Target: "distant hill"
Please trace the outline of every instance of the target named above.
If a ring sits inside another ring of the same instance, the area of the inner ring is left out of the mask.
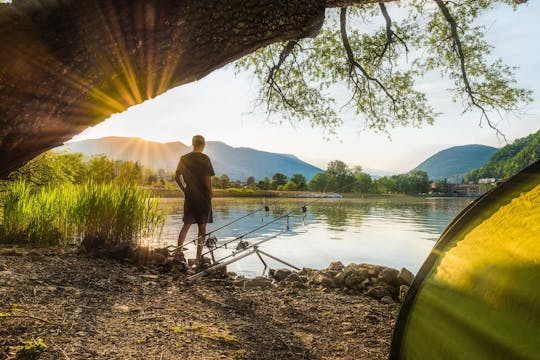
[[[512,144],[507,145],[495,152],[488,162],[478,169],[474,170],[467,174],[467,180],[474,181],[483,178],[506,178],[510,177],[534,162],[540,160],[540,130],[526,137],[515,140]]]
[[[253,176],[258,180],[271,177],[277,172],[285,173],[288,177],[296,173],[302,173],[308,181],[317,173],[323,170],[298,159],[295,155],[273,153],[242,147],[236,148],[219,141],[208,141],[204,152],[212,159],[216,175],[227,174],[233,180],[240,180],[245,181],[249,176]],[[87,156],[104,154],[112,160],[137,161],[142,165],[155,169],[175,170],[180,156],[190,151],[191,147],[179,142],[159,143],[138,138],[118,137],[106,137],[104,138],[86,140],[68,143],[57,149],[83,153]]]
[[[471,145],[456,146],[441,151],[430,157],[420,164],[413,170],[421,170],[427,172],[430,180],[437,180],[446,179],[453,180],[461,178],[470,171],[478,168],[485,164],[488,160],[497,150],[497,148],[475,144]]]

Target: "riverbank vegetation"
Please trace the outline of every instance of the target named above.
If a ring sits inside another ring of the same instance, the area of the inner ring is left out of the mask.
[[[137,178],[139,173],[137,164],[129,163],[116,164],[103,157],[92,158],[88,163],[83,163],[81,154],[68,154],[62,155],[48,152],[41,155],[12,174],[9,181],[2,182],[0,196],[0,215],[2,219],[0,229],[0,241],[7,243],[15,243],[41,246],[52,245],[62,245],[87,239],[98,239],[102,245],[111,247],[123,244],[134,246],[144,237],[158,231],[164,223],[165,216],[158,207],[160,201],[152,197],[150,191],[139,186],[132,180]],[[113,177],[113,170],[117,171]]]

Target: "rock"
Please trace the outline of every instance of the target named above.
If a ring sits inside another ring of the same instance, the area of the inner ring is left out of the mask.
[[[359,290],[363,290],[365,286],[363,283],[369,276],[368,270],[357,266],[348,266],[343,270],[343,274],[339,273],[336,277],[343,278],[342,282],[343,286],[344,286],[350,289]]]
[[[402,267],[397,276],[397,281],[398,281],[400,285],[404,285],[409,286],[411,285],[415,277],[413,273],[408,270]]]
[[[255,277],[257,278],[245,280],[244,285],[243,283],[243,288],[247,290],[250,289],[254,289],[258,288],[263,289],[267,289],[273,287],[272,282],[270,279],[263,277]]]
[[[315,269],[309,268],[302,268],[302,270],[300,270],[298,274],[302,276],[309,276],[317,272]]]
[[[367,291],[366,295],[375,299],[380,300],[386,296],[391,296],[390,292],[387,288],[383,286],[377,285]]]
[[[312,282],[325,288],[333,288],[337,287],[332,277],[329,276],[323,272],[321,272],[315,276]]]
[[[391,296],[384,296],[380,301],[384,304],[394,304],[395,302]]]
[[[292,272],[291,270],[287,269],[276,269],[278,270],[271,269],[268,274],[278,282],[280,282],[282,281],[289,276]]]
[[[303,283],[303,281],[301,277],[296,273],[292,273],[292,271],[283,281],[286,283]]]
[[[196,259],[188,259],[188,266],[192,267],[193,266],[197,265]],[[202,259],[204,264],[212,264],[212,263],[211,259],[207,257],[203,257],[203,259]]]
[[[385,268],[380,271],[380,272],[378,276],[379,279],[390,285],[395,286],[399,286],[400,284],[398,280],[397,281],[397,277],[399,273],[396,269],[389,268]]]
[[[403,303],[406,297],[409,290],[409,286],[405,285],[401,285],[399,289],[399,291],[398,300]]]
[[[289,283],[283,282],[281,283],[286,284],[291,288],[296,289],[306,289],[307,287],[307,285],[303,282],[293,282]]]
[[[221,267],[214,268],[208,275],[214,278],[223,278],[227,277],[227,267],[225,266],[219,266]]]
[[[130,308],[126,305],[120,304],[116,304],[112,306],[112,310],[113,312],[124,313],[128,313],[130,312]]]
[[[105,245],[105,240],[102,238],[96,236],[92,236],[88,235],[81,241],[80,248],[82,252],[88,253],[92,253],[99,249],[103,248]]]
[[[318,272],[318,274],[321,274],[328,277],[332,279],[336,278],[334,277],[341,271],[334,270],[330,270],[326,269]]]
[[[327,270],[333,271],[337,271],[338,272],[343,270],[344,269],[344,265],[339,261],[335,262],[333,262],[328,266]]]

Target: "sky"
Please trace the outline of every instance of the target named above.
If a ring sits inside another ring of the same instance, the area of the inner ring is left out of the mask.
[[[364,129],[364,120],[347,113],[343,114],[344,123],[338,130],[336,136],[326,140],[322,129],[312,127],[307,124],[272,123],[267,121],[264,113],[260,110],[253,111],[253,104],[257,91],[257,83],[249,73],[242,73],[235,76],[233,66],[228,66],[210,74],[202,80],[172,89],[153,99],[132,107],[77,135],[73,140],[79,140],[113,136],[139,137],[154,141],[164,142],[179,141],[189,145],[194,134],[203,134],[207,141],[222,141],[234,147],[249,147],[265,151],[292,154],[323,169],[330,160],[341,160],[352,166],[359,165],[373,173],[396,173],[407,172],[436,152],[452,146],[471,144],[482,144],[501,148],[505,144],[488,125],[479,126],[480,113],[462,114],[461,104],[451,102],[451,93],[446,90],[451,85],[436,74],[430,74],[418,81],[418,87],[426,92],[430,102],[440,114],[432,126],[426,125],[421,128],[396,128],[390,130],[390,135]],[[518,86],[533,90],[534,101],[525,108],[521,116],[510,116],[498,122],[498,127],[510,142],[540,129],[540,32],[540,1],[531,1],[515,11],[506,6],[499,6],[482,17],[481,22],[488,25],[487,41],[495,46],[492,56],[502,58],[506,64],[520,68],[516,71]]]

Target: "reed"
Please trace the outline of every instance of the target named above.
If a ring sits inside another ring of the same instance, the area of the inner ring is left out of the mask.
[[[52,187],[35,188],[20,180],[9,185],[2,198],[3,218],[3,225],[0,237],[4,242],[29,244],[38,246],[55,245],[62,245],[88,237],[98,238],[105,242],[106,247],[122,244],[137,245],[142,238],[150,236],[161,230],[165,216],[158,206],[160,200],[150,198],[150,193],[133,185],[98,184],[90,182],[83,185],[64,184]]]

